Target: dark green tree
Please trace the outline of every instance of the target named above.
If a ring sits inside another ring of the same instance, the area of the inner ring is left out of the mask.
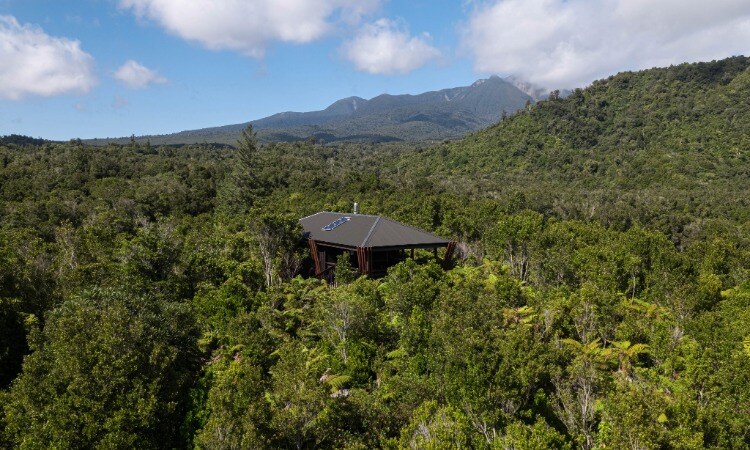
[[[199,358],[196,342],[198,335],[192,315],[186,305],[159,301],[152,298],[135,297],[122,291],[108,290],[92,290],[67,301],[47,315],[44,330],[32,340],[32,354],[25,359],[22,373],[12,386],[4,409],[8,436],[18,448],[152,448],[179,443],[178,431],[184,409],[184,397],[198,370]]]
[[[196,447],[203,449],[267,448],[270,444],[268,440],[269,405],[263,394],[267,384],[263,379],[261,370],[239,354],[231,359],[219,363],[225,366],[220,370],[212,368],[211,388],[208,393],[207,406],[208,420],[196,436]]]
[[[219,203],[234,212],[244,212],[250,209],[258,199],[267,195],[270,186],[263,176],[264,157],[261,153],[256,134],[253,129],[252,124],[248,124],[237,143],[233,161],[232,171],[225,181],[219,193]]]

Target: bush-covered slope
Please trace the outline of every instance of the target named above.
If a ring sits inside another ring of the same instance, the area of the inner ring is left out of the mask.
[[[523,194],[537,209],[555,209],[557,214],[575,216],[588,214],[600,218],[617,214],[617,208],[626,207],[629,216],[687,209],[699,215],[725,214],[738,218],[747,218],[750,163],[750,58],[736,57],[716,62],[688,64],[666,68],[623,73],[595,82],[589,88],[574,91],[568,98],[545,101],[460,141],[439,146],[417,155],[408,165],[419,169],[416,176],[432,176],[450,189],[472,188],[482,192]],[[656,211],[637,211],[644,200],[652,206],[662,204]]]

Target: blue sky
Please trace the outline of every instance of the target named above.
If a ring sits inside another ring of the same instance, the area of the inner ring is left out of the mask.
[[[549,89],[582,86],[597,78],[619,71],[747,54],[750,41],[750,3],[745,0],[715,0],[709,4],[684,0],[489,0],[485,1],[313,0],[0,0],[0,135],[15,133],[54,139],[108,137],[163,133],[243,122],[283,111],[319,110],[336,100],[353,94],[367,99],[382,93],[413,93],[464,85],[491,74],[515,75]]]

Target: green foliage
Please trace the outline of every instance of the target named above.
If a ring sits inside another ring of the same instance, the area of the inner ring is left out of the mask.
[[[435,262],[425,265],[420,265],[412,260],[408,260],[389,269],[388,274],[379,288],[382,293],[387,307],[395,315],[396,321],[400,317],[408,317],[413,307],[417,307],[430,310],[439,292],[439,283],[444,276],[442,269]]]
[[[265,384],[259,368],[248,363],[240,356],[227,362],[223,361],[214,363],[226,365],[221,370],[211,367],[210,388],[205,408],[208,419],[196,435],[195,444],[196,448],[209,449],[260,448],[269,447],[267,426],[270,414],[269,407],[263,396]]]
[[[288,280],[298,273],[301,256],[302,229],[297,219],[288,215],[284,216],[272,214],[263,214],[252,226],[252,234],[257,244],[262,261],[267,287],[271,287],[279,280]]]
[[[276,439],[287,447],[302,448],[308,446],[316,446],[331,438],[328,434],[335,416],[329,405],[332,401],[326,386],[321,380],[325,373],[320,356],[309,354],[315,351],[305,348],[301,343],[293,342],[281,347],[278,351],[279,361],[271,370],[271,379],[272,393],[269,394],[268,399],[271,415],[270,425],[274,431]]]
[[[703,435],[679,423],[679,405],[674,396],[652,388],[648,383],[618,383],[617,388],[608,397],[603,408],[603,419],[599,426],[599,438],[602,445],[611,448],[665,448],[696,449],[703,448]]]
[[[557,431],[541,420],[537,420],[533,425],[529,425],[519,422],[513,422],[506,428],[505,435],[492,441],[492,448],[503,449],[511,448],[519,450],[542,450],[554,448],[564,450],[571,449],[572,447],[562,434]]]
[[[24,315],[19,312],[19,300],[5,299],[0,298],[0,366],[4,368],[0,373],[0,387],[4,388],[9,384],[20,370],[23,357],[28,351],[27,344],[25,338],[27,332]]]
[[[357,278],[357,274],[352,267],[351,262],[351,256],[349,252],[343,252],[337,259],[336,265],[334,273],[334,278],[337,285],[344,285],[352,282]]]
[[[80,143],[0,143],[0,447],[392,448],[745,448],[750,446],[750,286],[750,210],[747,203],[748,65],[744,57],[722,61],[617,75],[569,96],[540,103],[458,143],[430,145],[382,144],[322,145],[312,142],[259,145],[249,129],[239,151],[214,146],[160,147],[131,143],[96,148]],[[392,267],[382,279],[352,276],[342,256],[333,287],[322,280],[297,276],[308,268],[297,219],[319,210],[347,211],[354,200],[366,213],[379,213],[457,240],[455,267],[444,270],[426,250]]]
[[[260,160],[263,156],[259,151],[259,146],[252,125],[248,125],[242,132],[238,142],[235,157],[235,163],[232,171],[221,187],[218,194],[220,205],[232,212],[247,212],[253,205],[257,198],[266,195],[270,187],[269,183],[265,182],[261,177],[260,171],[262,167],[262,161]]]
[[[399,443],[399,448],[406,449],[459,449],[471,447],[472,429],[468,419],[461,412],[449,407],[439,407],[435,401],[429,401],[420,406],[415,412],[410,422],[401,432],[401,437]]]
[[[492,243],[492,247],[504,253],[495,256],[502,258],[509,265],[514,276],[522,280],[527,280],[532,262],[530,259],[534,240],[538,238],[543,226],[544,217],[540,214],[530,211],[525,211],[520,214],[504,217],[498,221],[497,227],[488,234],[487,238]]]
[[[183,305],[161,302],[151,298],[134,297],[123,292],[105,290],[89,292],[65,302],[47,315],[44,330],[33,342],[33,352],[24,362],[23,372],[11,387],[5,409],[7,432],[14,444],[22,448],[61,447],[157,447],[165,440],[178,442],[177,430],[181,419],[184,392],[191,382],[199,358],[195,344],[197,335],[192,316]]]
[[[745,153],[750,123],[747,119],[750,106],[745,99],[750,90],[749,58],[735,57],[726,60],[619,74],[593,83],[589,88],[576,90],[566,99],[539,102],[526,112],[516,114],[489,128],[468,136],[462,140],[408,156],[401,165],[412,168],[407,176],[431,178],[437,186],[450,191],[483,192],[487,195],[508,198],[522,193],[527,207],[546,214],[552,213],[563,218],[594,219],[623,230],[637,221],[679,236],[692,217],[722,217],[745,220],[749,217],[742,195],[748,188],[746,177],[734,178],[740,173],[745,173],[750,161]],[[725,183],[726,179],[736,179],[736,183]]]

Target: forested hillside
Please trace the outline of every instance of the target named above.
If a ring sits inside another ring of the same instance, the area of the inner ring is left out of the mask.
[[[0,448],[493,448],[497,449],[596,448],[748,448],[750,442],[750,252],[748,59],[735,59],[620,74],[562,99],[552,98],[461,141],[433,146],[401,143],[320,145],[306,142],[259,145],[248,129],[235,149],[209,146],[162,147],[137,144],[92,147],[77,141],[56,144],[13,138],[0,148]],[[459,256],[446,271],[426,252],[397,265],[383,279],[369,279],[338,269],[336,286],[298,276],[306,254],[296,219],[321,210],[348,211],[356,200],[364,213],[380,214],[458,240]]]
[[[475,189],[489,195],[522,195],[535,210],[563,217],[593,218],[615,226],[626,226],[634,220],[644,223],[661,222],[665,231],[677,231],[692,216],[706,217],[719,216],[747,221],[750,166],[750,64],[748,58],[736,57],[717,62],[684,65],[635,73],[624,73],[596,82],[586,90],[576,90],[567,98],[542,102],[525,113],[512,116],[493,126],[457,142],[435,147],[419,155],[405,166],[418,168],[413,177],[430,177],[448,190],[461,191]]]

